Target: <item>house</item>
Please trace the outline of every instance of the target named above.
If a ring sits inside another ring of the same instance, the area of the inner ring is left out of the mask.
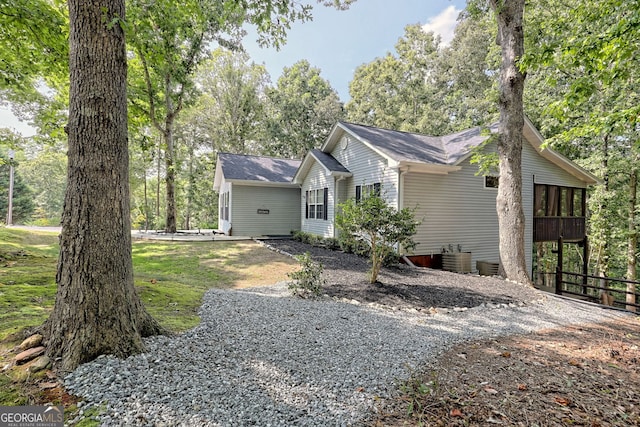
[[[495,151],[495,143],[482,144],[489,138],[479,127],[440,137],[383,129],[339,121],[334,127],[322,147],[310,151],[294,173],[291,184],[299,188],[299,228],[303,231],[326,237],[337,237],[339,232],[336,226],[336,206],[350,198],[361,198],[372,192],[380,192],[392,206],[400,209],[406,207],[414,209],[416,217],[422,221],[414,238],[418,244],[414,253],[437,259],[445,248],[471,253],[472,266],[477,261],[499,262],[496,201],[498,178],[478,174],[478,165],[470,163],[475,147],[485,151]],[[528,119],[525,119],[522,157],[523,205],[525,216],[525,240],[528,266],[531,273],[533,242],[557,239],[561,233],[566,241],[580,241],[586,238],[585,225],[586,187],[597,182],[595,177],[553,150],[543,147],[543,138]]]
[[[268,157],[218,153],[214,181],[214,189],[219,195],[219,221],[218,228],[227,235],[250,236],[289,235],[292,231],[300,229],[300,186],[293,182],[293,177],[300,165],[300,160],[279,159]]]

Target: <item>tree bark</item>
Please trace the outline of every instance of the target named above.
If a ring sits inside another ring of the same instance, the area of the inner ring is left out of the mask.
[[[131,231],[129,206],[126,77],[127,69],[124,34],[117,20],[124,19],[125,9],[124,0],[69,0],[70,38],[70,100],[68,132],[68,180],[63,213],[59,256],[56,279],[58,287],[54,308],[43,328],[47,338],[47,353],[62,371],[68,371],[102,354],[114,354],[121,358],[144,350],[141,337],[161,332],[161,328],[143,307],[134,287],[131,253]]]
[[[164,136],[165,142],[165,160],[166,174],[165,178],[166,194],[166,215],[165,232],[170,233],[177,233],[177,211],[175,197],[175,180],[176,174],[174,156],[174,145],[173,124],[166,123],[167,125]]]
[[[500,161],[499,172],[499,185],[496,204],[499,226],[499,244],[501,261],[507,279],[523,284],[532,285],[527,271],[524,238],[525,219],[522,204],[522,176],[521,159],[524,119],[523,94],[525,74],[520,71],[517,62],[524,54],[524,41],[523,18],[525,0],[490,0],[490,4],[496,15],[498,26],[497,42],[501,46],[502,58],[499,84],[500,94],[499,99],[500,121],[499,127],[498,152]]]
[[[629,205],[628,228],[627,268],[626,276],[628,280],[636,280],[636,276],[637,272],[636,268],[637,258],[636,256],[638,240],[638,235],[636,223],[636,217],[635,213],[637,201],[637,184],[638,170],[634,168],[631,172],[630,176],[629,191]],[[636,299],[635,294],[626,294],[626,302],[630,304],[636,304]],[[636,293],[636,284],[629,283],[627,286],[627,292]],[[625,309],[632,311],[636,311],[636,307],[632,305],[627,305]]]

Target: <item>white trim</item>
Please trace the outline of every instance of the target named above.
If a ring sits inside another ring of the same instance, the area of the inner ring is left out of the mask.
[[[268,187],[291,188],[300,188],[300,185],[296,183],[290,183],[270,182],[266,181],[244,180],[229,179],[224,182],[233,183],[238,185],[255,186]]]

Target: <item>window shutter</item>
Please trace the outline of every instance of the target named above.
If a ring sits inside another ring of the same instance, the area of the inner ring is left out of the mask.
[[[326,220],[328,219],[328,188],[325,187],[324,190],[324,198],[323,203],[324,207],[323,212],[323,219]]]
[[[374,186],[374,195],[379,196],[381,195],[381,183],[374,183],[373,188]]]
[[[356,202],[359,202],[361,199],[361,186],[357,185],[359,186],[356,186],[356,194],[355,199],[356,197]]]
[[[306,191],[305,194],[305,218],[308,219],[309,217],[309,191]]]

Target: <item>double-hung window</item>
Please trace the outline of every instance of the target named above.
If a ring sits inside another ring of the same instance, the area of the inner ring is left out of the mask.
[[[316,219],[327,220],[327,208],[328,188],[323,188],[319,189],[310,190],[306,192],[306,219]]]
[[[356,186],[356,203],[363,199],[371,195],[375,195],[380,196],[381,194],[381,183],[375,183],[373,184],[369,184],[360,186],[360,185]]]

